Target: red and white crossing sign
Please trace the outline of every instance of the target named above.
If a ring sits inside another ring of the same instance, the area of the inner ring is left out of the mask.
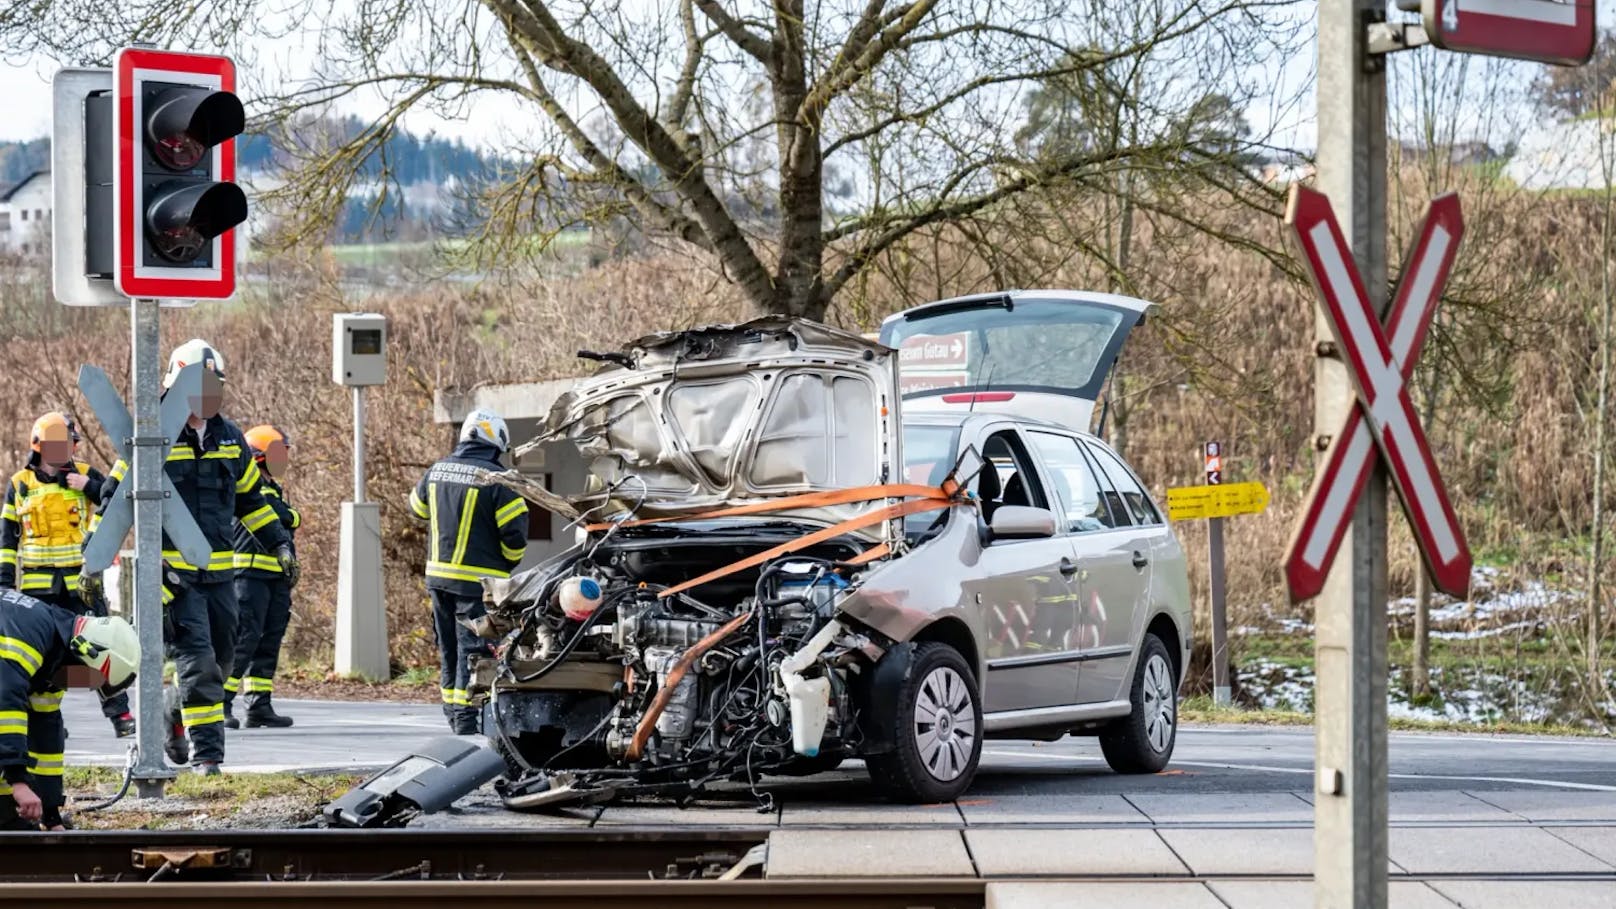
[[[1511,57],[1564,65],[1579,65],[1588,61],[1593,54],[1596,28],[1594,0],[1422,0],[1421,7],[1424,28],[1432,43],[1447,50]]]
[[[1204,443],[1204,465],[1207,485],[1221,485],[1222,457],[1221,444],[1215,441]]]
[[[1467,596],[1471,566],[1470,552],[1408,394],[1407,386],[1457,251],[1464,228],[1457,197],[1449,193],[1433,201],[1408,258],[1384,330],[1377,319],[1327,197],[1315,191],[1293,185],[1286,218],[1296,238],[1357,392],[1358,406],[1350,411],[1341,432],[1333,438],[1324,467],[1319,471],[1289,545],[1285,566],[1288,587],[1293,603],[1318,595],[1379,450],[1386,462],[1436,587],[1455,597]]]

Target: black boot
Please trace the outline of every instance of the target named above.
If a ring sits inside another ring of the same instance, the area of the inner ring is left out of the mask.
[[[111,719],[112,724],[117,738],[125,738],[134,735],[136,731],[136,721],[132,714],[127,712]]]
[[[482,733],[480,711],[473,708],[462,708],[457,711],[452,720],[452,728],[455,735],[474,735]]]
[[[269,698],[264,697],[248,705],[245,714],[245,727],[250,728],[284,728],[293,726],[292,718],[277,714]]]
[[[164,751],[169,760],[176,765],[183,766],[189,764],[190,754],[189,742],[181,725],[171,723],[165,735]]]

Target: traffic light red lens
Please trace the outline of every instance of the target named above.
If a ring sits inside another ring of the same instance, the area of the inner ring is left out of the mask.
[[[179,263],[191,262],[201,255],[209,241],[196,227],[187,224],[174,227],[152,234],[151,243],[160,256],[172,262]]]
[[[189,170],[199,165],[208,148],[185,132],[164,137],[153,143],[152,151],[164,166],[174,170]]]

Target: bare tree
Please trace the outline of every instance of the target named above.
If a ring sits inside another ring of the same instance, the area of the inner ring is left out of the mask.
[[[311,78],[252,97],[261,124],[287,125],[298,166],[275,194],[290,242],[319,236],[354,188],[355,174],[386,156],[385,141],[418,109],[456,117],[487,97],[518,114],[507,123],[518,164],[483,191],[486,219],[473,250],[489,263],[532,251],[568,227],[614,225],[685,245],[710,258],[758,309],[815,317],[882,252],[926,229],[960,222],[1062,180],[1111,184],[1121,170],[1226,173],[1230,150],[1206,132],[1176,130],[1214,88],[1237,105],[1293,0],[1153,0],[1125,5],[1131,28],[1111,30],[1116,5],[1097,0],[829,0],[654,0],[632,3],[573,0],[358,0],[348,15],[312,0],[221,0],[177,7],[159,0],[35,0],[0,14],[0,40],[21,51],[46,51],[76,62],[96,61],[130,40],[244,53],[293,31],[315,34],[320,66]],[[1090,108],[1116,110],[1116,83],[1097,77],[1149,55],[1161,60],[1160,95],[1126,110],[1136,121],[1096,143],[1061,135],[1029,154],[1015,142],[1028,90],[1057,81],[1091,97]],[[383,110],[356,136],[296,128],[341,105],[378,99]],[[835,172],[860,188],[854,205],[827,208],[824,185]],[[907,159],[903,185],[867,165],[875,147]]]

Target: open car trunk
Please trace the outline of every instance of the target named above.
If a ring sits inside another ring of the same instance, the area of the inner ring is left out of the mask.
[[[1151,303],[1112,294],[1055,290],[1030,290],[974,295],[925,304],[891,316],[881,326],[880,341],[899,350],[902,405],[907,411],[974,410],[1045,420],[1081,431],[1089,431],[1094,409],[1129,333],[1141,322]]]

